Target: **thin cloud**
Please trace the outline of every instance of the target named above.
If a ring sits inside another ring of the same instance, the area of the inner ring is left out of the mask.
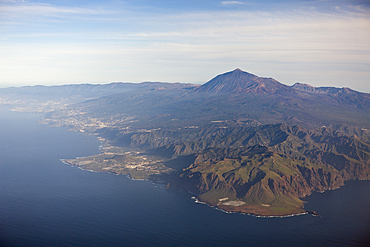
[[[222,1],[221,4],[224,5],[246,5],[246,3],[238,1]]]
[[[101,9],[94,9],[74,7],[63,7],[47,4],[33,4],[25,3],[27,4],[9,5],[0,6],[0,13],[4,16],[12,17],[21,18],[25,16],[30,17],[30,16],[43,17],[59,17],[65,16],[88,15],[103,15],[109,14],[109,12]],[[4,0],[9,2],[9,0]]]
[[[23,0],[0,0],[0,2],[5,3],[13,3],[26,2]]]

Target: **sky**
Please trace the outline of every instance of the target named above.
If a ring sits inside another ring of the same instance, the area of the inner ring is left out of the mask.
[[[356,90],[370,93],[370,0],[311,0],[293,1],[289,0],[271,1],[163,0],[152,1],[146,0],[125,1],[115,0],[98,1],[94,0],[0,0],[0,87],[32,85],[53,85],[85,83],[136,82],[150,81],[196,83],[204,83],[219,74],[239,68],[250,73],[264,77],[271,77],[289,86],[297,82],[318,86],[349,87]]]

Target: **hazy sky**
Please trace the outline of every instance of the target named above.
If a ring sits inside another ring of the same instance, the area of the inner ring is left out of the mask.
[[[329,0],[307,1],[271,1],[159,0],[155,1],[143,0],[122,1],[118,0],[94,1],[76,0],[44,1],[32,0],[0,0],[0,87],[41,84],[46,85],[81,83],[140,82],[144,81],[189,82],[204,83],[218,74],[238,68],[259,76],[272,77],[289,86],[298,81],[316,86],[347,86],[360,91],[370,92],[370,1]]]

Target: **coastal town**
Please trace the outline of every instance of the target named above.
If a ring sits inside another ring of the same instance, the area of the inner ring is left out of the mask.
[[[74,159],[62,159],[62,162],[69,165],[76,166],[84,170],[99,172],[105,172],[120,175],[127,175],[133,179],[147,179],[152,175],[171,172],[173,170],[165,166],[164,165],[165,160],[157,156],[153,156],[145,153],[124,148],[110,145],[107,140],[100,137],[98,139],[103,143],[100,154],[86,157],[81,157]]]

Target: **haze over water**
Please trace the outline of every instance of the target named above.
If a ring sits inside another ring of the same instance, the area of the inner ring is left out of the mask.
[[[317,211],[322,217],[307,215],[284,218],[259,218],[246,215],[225,213],[202,204],[196,204],[188,193],[166,189],[164,186],[154,184],[149,181],[133,181],[124,176],[88,172],[63,164],[60,159],[97,154],[100,143],[93,137],[69,132],[62,128],[53,128],[35,123],[42,117],[34,114],[11,112],[4,108],[0,108],[0,246],[231,246],[368,246],[370,227],[370,181],[350,181],[342,188],[320,194],[316,193],[306,199],[306,209]]]

